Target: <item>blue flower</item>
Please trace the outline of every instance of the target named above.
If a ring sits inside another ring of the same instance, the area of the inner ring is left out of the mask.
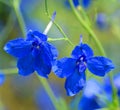
[[[73,3],[75,7],[79,6],[80,5],[79,0],[73,0]],[[66,6],[70,6],[69,2],[67,1],[69,0],[66,0],[65,3]]]
[[[99,29],[106,29],[108,26],[107,22],[107,18],[105,14],[103,13],[98,13],[96,17],[96,24]]]
[[[112,86],[110,82],[110,78],[108,76],[106,77],[105,77],[102,84],[101,84],[97,81],[94,79],[92,79],[88,80],[85,88],[83,92],[83,94],[80,100],[79,105],[79,110],[87,110],[85,109],[89,108],[89,110],[95,110],[95,109],[107,107],[107,104],[109,104],[113,103],[113,99],[114,100],[112,96],[113,96]],[[114,76],[113,79],[113,83],[116,88],[116,89],[118,93],[115,95],[118,95],[119,96],[119,100],[120,98],[120,74],[118,74]]]
[[[55,47],[49,43],[47,41],[47,36],[37,31],[29,31],[26,39],[21,38],[17,38],[17,39],[9,41],[5,46],[4,49],[5,51],[13,56],[18,58],[17,66],[19,70],[19,74],[25,76],[30,74],[34,72],[35,71],[37,71],[39,75],[47,78],[49,74],[51,71],[52,63],[54,62],[58,55],[58,53]]]
[[[58,77],[62,78],[66,77],[65,88],[67,92],[67,95],[72,96],[79,92],[84,86],[86,81],[85,72],[85,71],[87,67],[89,71],[98,76],[103,76],[107,73],[111,71],[114,67],[114,66],[111,60],[105,57],[99,56],[93,56],[94,54],[92,50],[89,45],[85,44],[83,44],[82,42],[74,48],[71,54],[71,58],[67,58],[67,57],[61,59],[55,62],[57,63],[53,66],[53,70]]]
[[[83,7],[84,8],[88,8],[90,6],[91,2],[91,0],[82,0],[80,3],[79,0],[72,0],[75,7],[77,7],[81,4]],[[65,1],[66,6],[69,6],[69,4],[68,0]]]
[[[92,79],[88,80],[83,92],[83,94],[80,100],[79,104],[78,108],[79,106],[79,110],[87,110],[89,107],[89,110],[94,110],[100,108],[101,108],[100,102],[99,104],[98,102],[100,101],[98,97],[97,96],[97,95],[102,94],[102,88],[101,90],[102,86],[101,87],[100,83],[98,83],[95,79]]]
[[[90,0],[82,0],[82,5],[84,8],[88,8],[90,5],[92,1]]]
[[[0,73],[0,86],[4,83],[5,79],[5,75],[2,73]]]

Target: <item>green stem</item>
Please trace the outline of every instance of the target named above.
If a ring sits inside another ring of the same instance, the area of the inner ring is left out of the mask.
[[[51,100],[56,109],[57,110],[59,110],[58,102],[53,93],[46,79],[45,78],[41,78],[41,76],[39,76],[36,72],[36,74],[38,78],[42,84],[47,93]],[[4,69],[0,70],[0,71],[6,75],[12,75],[17,74],[17,68],[7,68],[9,69]]]
[[[4,69],[0,70],[2,72],[6,75],[17,74],[17,68],[6,68],[8,69]]]
[[[103,49],[101,44],[92,30],[89,26],[82,18],[79,14],[77,10],[75,8],[73,4],[72,0],[69,0],[69,2],[73,12],[78,20],[79,20],[80,24],[86,29],[93,39],[98,47],[99,51],[100,49],[101,55],[106,56],[105,51],[104,53],[104,49]]]
[[[48,38],[48,41],[57,41],[64,40],[68,40],[65,38]]]
[[[61,109],[60,108],[58,104],[58,102],[53,93],[46,79],[45,78],[41,78],[38,74],[36,74],[38,78],[42,84],[47,93],[51,100],[53,104],[56,109],[57,110]],[[47,105],[46,104],[46,106],[47,106]]]
[[[13,0],[13,7],[18,20],[18,22],[20,26],[22,33],[25,38],[26,34],[26,31],[25,28],[26,30],[25,25],[22,15],[22,14],[20,10],[19,4],[19,0]]]
[[[56,22],[55,19],[53,22],[58,29],[66,40],[67,40],[70,45],[74,46],[74,45],[67,36],[62,29]],[[47,4],[47,0],[45,0],[45,12],[49,19],[51,20],[51,16],[50,16]]]

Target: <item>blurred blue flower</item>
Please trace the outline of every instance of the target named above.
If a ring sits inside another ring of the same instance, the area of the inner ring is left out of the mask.
[[[105,14],[103,13],[98,13],[96,17],[96,24],[99,29],[106,29],[107,27],[107,18]]]
[[[80,98],[79,106],[79,110],[87,110],[88,107],[89,109],[90,110],[95,110],[95,109],[107,107],[108,102],[111,103],[112,103],[112,100],[114,100],[112,96],[113,96],[112,93],[113,95],[112,89],[112,85],[111,85],[109,77],[108,76],[106,77],[105,78],[102,84],[99,83],[99,82],[94,79],[88,80],[85,88],[83,92],[83,95],[81,99]],[[118,74],[114,76],[113,81],[114,85],[116,88],[118,92],[116,95],[118,95],[120,98],[120,74]]]
[[[87,110],[89,107],[89,110],[93,110],[97,109],[101,107],[98,102],[98,98],[97,95],[102,93],[102,91],[101,87],[102,87],[96,80],[92,79],[91,79],[87,81],[87,83],[83,92],[83,94],[80,100],[79,105],[79,110]]]
[[[55,47],[49,43],[47,41],[47,36],[37,31],[29,31],[26,39],[20,38],[18,38],[14,40],[9,41],[5,46],[4,49],[5,51],[13,56],[18,58],[17,66],[19,70],[19,74],[25,76],[30,74],[34,72],[35,71],[37,71],[39,75],[47,78],[49,74],[51,71],[52,64],[57,57],[58,55],[58,53]]]
[[[72,96],[79,92],[83,87],[84,87],[86,78],[85,75],[85,71],[87,67],[89,70],[89,71],[98,76],[103,76],[107,73],[113,69],[114,69],[114,66],[111,60],[105,57],[100,56],[96,56],[94,57],[93,51],[90,47],[89,45],[85,44],[82,43],[82,39],[80,43],[80,44],[76,46],[73,50],[71,54],[72,57],[70,58],[65,57],[55,62],[57,63],[53,66],[53,70],[58,77],[62,78],[66,77],[65,88],[67,92],[67,95]]]
[[[75,7],[79,6],[80,5],[79,0],[73,0],[73,3]],[[65,5],[68,7],[70,7],[69,1],[67,0],[65,0]]]
[[[82,8],[88,8],[90,6],[91,2],[91,0],[82,0],[80,3],[79,0],[73,0],[73,3],[75,7],[78,7],[80,4],[84,7]],[[66,6],[69,6],[70,5],[68,1],[69,0],[66,0],[65,3]]]
[[[0,86],[3,85],[3,84],[5,80],[5,75],[2,73],[0,73]]]
[[[91,4],[92,0],[82,0],[82,5],[84,8],[88,8]]]

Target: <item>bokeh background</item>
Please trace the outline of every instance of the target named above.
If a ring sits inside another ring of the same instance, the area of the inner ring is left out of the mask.
[[[107,55],[115,64],[116,68],[113,72],[115,74],[119,73],[120,69],[120,0],[91,0],[90,4],[86,7],[80,4],[83,8],[90,19],[91,27],[100,41]],[[35,74],[32,74],[29,76],[24,77],[19,75],[17,74],[10,74],[6,75],[4,84],[0,86],[0,110],[55,110],[49,98],[41,84]],[[95,55],[101,55],[97,48],[93,40],[87,31],[83,28],[74,15],[67,0],[48,0],[48,7],[51,14],[56,10],[57,14],[55,20],[61,27],[69,38],[76,46],[79,42],[79,36],[82,34],[84,42],[89,44],[93,48]],[[0,0],[0,70],[10,68],[16,67],[16,59],[9,55],[4,52],[3,48],[5,43],[12,39],[23,36],[19,25],[18,20],[12,6],[12,0]],[[45,13],[44,0],[21,0],[20,7],[21,12],[25,22],[25,28],[27,31],[32,30],[37,30],[43,32],[47,25],[49,21],[49,19]],[[55,76],[54,73],[50,73],[48,81],[56,96],[57,97],[63,97],[68,105],[69,105],[73,98],[79,95],[72,97],[68,97],[64,88],[64,79],[60,79]],[[61,40],[63,41],[55,41],[51,42],[56,46],[59,51],[59,59],[65,56],[69,56],[73,48],[67,41]],[[54,24],[48,33],[48,37],[53,38],[58,38],[63,37]],[[97,79],[102,82],[102,78],[89,74],[91,75],[87,75],[87,79],[93,77]]]

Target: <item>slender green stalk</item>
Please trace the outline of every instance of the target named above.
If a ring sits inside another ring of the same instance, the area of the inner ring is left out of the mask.
[[[62,29],[56,22],[55,19],[53,22],[58,29],[66,40],[68,41],[68,43],[72,45],[73,47],[74,45],[67,36]],[[47,0],[45,0],[45,12],[49,19],[51,20],[51,17],[49,13],[47,2]]]
[[[79,20],[80,24],[86,29],[91,36],[95,42],[97,46],[101,53],[101,55],[106,56],[106,55],[104,51],[104,49],[103,49],[101,44],[92,30],[89,26],[82,18],[79,14],[77,10],[75,8],[73,4],[72,0],[69,0],[69,2],[73,12],[78,20]]]
[[[20,2],[19,0],[13,0],[13,7],[18,20],[18,22],[20,26],[22,33],[25,38],[26,34],[26,31],[25,28],[26,30],[25,25],[24,20],[23,20],[21,11],[20,10],[19,3],[20,5],[19,1]]]
[[[36,74],[38,78],[42,84],[47,93],[51,100],[53,104],[56,109],[57,110],[61,109],[60,108],[58,104],[58,102],[53,93],[46,79],[45,78],[41,78],[38,74]],[[47,106],[47,105],[46,104],[46,106]]]
[[[17,74],[17,68],[6,68],[8,69],[4,69],[0,70],[0,71],[6,75]]]
[[[66,38],[48,38],[48,41],[56,41],[67,40]]]

